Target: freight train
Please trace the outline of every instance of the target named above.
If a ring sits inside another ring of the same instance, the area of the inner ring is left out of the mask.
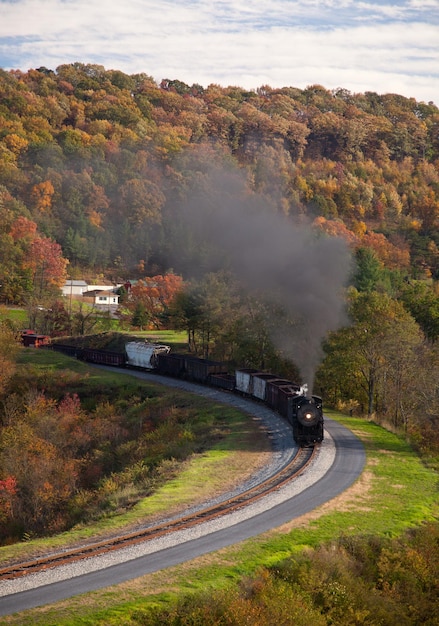
[[[299,446],[308,446],[321,443],[323,439],[324,426],[322,400],[319,396],[309,394],[306,385],[300,385],[275,375],[254,369],[238,369],[231,374],[228,370],[227,365],[223,363],[172,352],[169,346],[144,342],[128,342],[125,346],[125,352],[114,352],[100,349],[75,347],[54,342],[49,346],[53,349],[88,362],[120,367],[128,367],[150,371],[165,376],[188,380],[245,396],[265,404],[278,413],[291,424],[295,440]]]

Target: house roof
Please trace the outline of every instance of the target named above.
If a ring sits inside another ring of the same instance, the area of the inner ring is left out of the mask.
[[[87,287],[88,285],[86,281],[82,280],[66,280],[65,283],[66,286],[83,286]]]
[[[112,289],[104,290],[100,289],[97,289],[93,290],[88,290],[81,295],[86,296],[107,295],[115,296],[116,298],[117,294]]]

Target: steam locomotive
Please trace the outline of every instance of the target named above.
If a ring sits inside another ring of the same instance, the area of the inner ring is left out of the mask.
[[[274,375],[254,369],[237,369],[232,375],[228,371],[227,366],[223,363],[172,352],[169,346],[144,342],[128,342],[125,346],[125,352],[113,352],[100,349],[75,347],[58,343],[51,343],[51,348],[82,360],[93,363],[122,367],[129,367],[153,372],[165,376],[188,380],[245,396],[264,403],[283,417],[291,424],[295,441],[301,446],[308,446],[323,442],[324,426],[322,400],[319,396],[309,394],[306,385],[300,385]]]

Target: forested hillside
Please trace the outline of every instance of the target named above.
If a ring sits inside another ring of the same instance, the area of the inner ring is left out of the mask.
[[[439,331],[439,110],[436,105],[393,94],[354,94],[342,88],[330,91],[319,85],[248,91],[235,87],[187,85],[178,80],[163,80],[159,86],[148,74],[129,75],[100,66],[75,63],[52,69],[0,72],[0,302],[23,304],[56,295],[65,278],[101,277],[116,281],[169,275],[171,270],[185,281],[186,290],[154,323],[172,318],[173,325],[186,329],[194,352],[267,368],[274,362],[269,342],[282,328],[282,339],[303,329],[293,316],[307,298],[290,300],[286,312],[274,296],[276,288],[300,295],[309,279],[316,280],[308,291],[321,297],[299,312],[314,324],[308,334],[316,343],[308,350],[309,340],[280,356],[312,354],[314,368],[320,362],[320,341],[326,338],[324,366],[318,374],[318,383],[328,402],[360,413],[379,414],[426,445],[431,443],[439,400],[436,381],[439,369],[436,344]],[[331,248],[326,269],[335,282],[307,275],[307,243],[314,254],[314,241],[335,241],[334,234],[344,239],[356,262],[349,279],[348,302],[350,325],[335,333],[338,304],[328,302],[341,289],[344,259]],[[265,273],[267,260],[288,244],[305,260]],[[310,225],[313,239],[290,239],[271,225],[279,222],[299,227]],[[229,277],[232,260],[254,287],[251,301]],[[255,214],[260,232],[248,239],[248,225]],[[141,324],[143,302],[131,309]],[[288,275],[303,275],[302,281],[288,283]],[[274,297],[262,305],[257,292]],[[275,274],[280,282],[267,289]],[[321,309],[320,317],[307,315]],[[253,254],[261,245],[260,258]]]
[[[19,260],[9,237],[14,222],[21,216],[35,223],[40,234],[60,244],[71,273],[80,275],[85,269],[119,278],[169,269],[172,264],[184,273],[200,252],[183,231],[177,234],[176,206],[202,187],[209,161],[221,162],[222,167],[241,168],[249,191],[261,195],[272,210],[297,218],[307,217],[325,231],[342,234],[355,244],[372,248],[386,268],[405,270],[414,277],[439,277],[438,229],[439,209],[439,109],[435,106],[397,95],[353,94],[343,89],[330,91],[316,84],[303,90],[292,87],[275,89],[265,86],[252,93],[236,87],[187,85],[177,80],[163,80],[159,86],[147,74],[129,75],[99,66],[74,63],[55,70],[0,71],[0,196],[2,240],[1,276],[3,296],[12,301],[26,291],[25,276],[19,284],[11,284],[14,266]],[[176,241],[185,245],[175,255]]]

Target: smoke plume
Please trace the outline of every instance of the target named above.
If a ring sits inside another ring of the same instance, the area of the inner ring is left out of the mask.
[[[297,321],[294,330],[279,328],[272,340],[299,366],[303,379],[312,391],[315,370],[322,357],[321,343],[328,331],[335,329],[344,321],[344,306],[343,291],[351,266],[349,250],[344,240],[324,236],[318,237],[309,226],[295,224],[292,218],[279,214],[259,196],[250,193],[241,175],[213,166],[208,168],[202,182],[179,210],[192,237],[209,250],[209,267],[204,267],[204,271],[212,271],[224,267],[231,270],[249,291],[260,293],[279,304]]]

